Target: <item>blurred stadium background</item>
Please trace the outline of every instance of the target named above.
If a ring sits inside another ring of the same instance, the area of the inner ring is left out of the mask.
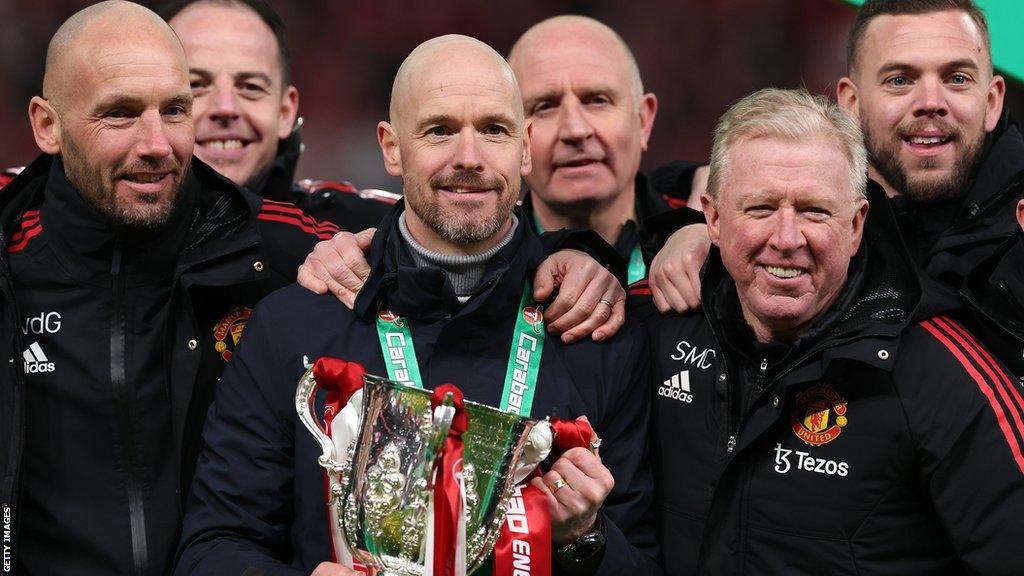
[[[647,90],[658,94],[659,108],[649,152],[644,156],[644,169],[675,159],[706,160],[714,122],[731,102],[760,87],[802,87],[834,97],[835,82],[845,71],[845,38],[855,8],[839,0],[524,0],[488,3],[470,0],[397,1],[269,0],[288,22],[294,81],[300,92],[306,150],[299,168],[298,176],[349,180],[358,186],[398,190],[401,184],[384,172],[375,138],[375,123],[386,116],[391,79],[404,56],[421,41],[446,32],[476,36],[505,54],[523,30],[543,18],[562,13],[586,14],[603,21],[618,30],[636,54]],[[61,21],[90,2],[79,0],[0,0],[0,127],[0,166],[24,165],[37,154],[26,118],[27,102],[40,88],[46,44]],[[1007,107],[1019,117],[1024,114],[1024,83],[1009,79]],[[1015,16],[1018,31],[1024,28],[1024,7]],[[144,1],[153,8],[161,3]]]

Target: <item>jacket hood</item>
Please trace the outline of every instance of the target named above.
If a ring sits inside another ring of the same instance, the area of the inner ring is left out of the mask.
[[[847,282],[837,299],[819,321],[794,344],[798,350],[823,349],[867,337],[896,338],[915,317],[915,311],[922,295],[922,282],[900,237],[887,197],[879,185],[871,183],[868,190],[869,210],[860,247],[851,260]],[[734,280],[727,273],[717,247],[712,246],[702,277],[702,297],[705,304],[705,315],[716,333],[722,334],[725,323],[736,320],[739,309]]]

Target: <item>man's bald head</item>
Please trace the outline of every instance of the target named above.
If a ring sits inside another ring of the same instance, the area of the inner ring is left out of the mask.
[[[643,84],[636,60],[630,48],[617,32],[600,21],[585,16],[575,15],[561,15],[546,19],[536,24],[523,33],[510,50],[508,60],[517,75],[522,75],[524,61],[528,56],[541,54],[559,46],[571,45],[582,48],[589,46],[617,46],[616,57],[621,58],[621,63],[629,74],[630,90],[635,101],[639,102],[643,93]]]
[[[181,44],[165,22],[146,8],[127,2],[109,0],[77,12],[58,29],[49,46],[42,97],[32,97],[28,111],[36,143],[44,153],[59,156],[68,180],[94,207],[118,223],[134,227],[162,226],[170,217],[191,158],[194,145],[192,102],[187,64]]]
[[[396,75],[392,93],[389,122],[378,123],[378,139],[388,174],[402,177],[406,211],[404,215],[411,236],[428,249],[448,254],[475,254],[494,246],[511,228],[511,215],[520,192],[521,178],[530,171],[529,128],[525,123],[521,93],[512,70],[501,56],[484,43],[466,36],[446,35],[422,43],[406,58]]]
[[[74,75],[84,61],[98,64],[93,58],[98,47],[110,48],[112,44],[121,44],[130,50],[133,43],[141,41],[145,43],[164,42],[180,56],[183,69],[187,71],[185,56],[180,44],[170,27],[155,13],[141,5],[121,0],[108,0],[87,7],[71,16],[56,32],[48,45],[43,84],[43,97],[59,107],[64,96],[75,87]]]
[[[510,89],[515,99],[513,111],[520,126],[523,122],[522,98],[512,69],[502,56],[485,43],[464,35],[451,34],[434,38],[424,42],[415,48],[400,66],[393,85],[389,112],[391,124],[400,126],[409,107],[411,96],[421,91],[434,89],[444,91],[445,76],[452,73],[480,75],[480,81],[492,84],[497,89]]]

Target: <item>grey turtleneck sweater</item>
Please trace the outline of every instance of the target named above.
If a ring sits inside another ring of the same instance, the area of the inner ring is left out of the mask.
[[[410,254],[417,266],[435,266],[443,270],[452,284],[460,303],[465,303],[474,293],[485,273],[488,261],[503,247],[510,242],[519,223],[516,215],[512,214],[512,225],[507,233],[498,244],[481,253],[472,255],[450,255],[432,251],[424,247],[414,239],[406,224],[406,212],[399,215],[398,226],[403,239],[410,250]]]

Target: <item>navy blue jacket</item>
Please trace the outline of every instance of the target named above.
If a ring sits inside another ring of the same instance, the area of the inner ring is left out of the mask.
[[[207,448],[201,456],[184,523],[177,574],[240,574],[253,567],[267,574],[306,574],[330,557],[323,474],[317,462],[319,447],[297,418],[294,406],[295,387],[307,364],[324,355],[362,362],[371,373],[386,374],[373,319],[384,306],[410,320],[424,385],[430,388],[449,381],[458,385],[472,401],[499,405],[513,327],[525,280],[546,256],[541,244],[517,208],[520,223],[511,242],[494,257],[476,295],[461,306],[443,272],[435,267],[415,268],[395,224],[404,204],[399,203],[376,234],[370,256],[372,272],[352,312],[330,295],[319,296],[293,285],[270,296],[256,308],[242,344],[224,373],[204,431]],[[653,559],[657,553],[649,509],[652,488],[646,446],[649,402],[646,384],[649,363],[644,333],[629,322],[615,337],[601,344],[588,340],[568,346],[551,337],[546,338],[532,416],[571,418],[586,414],[603,440],[601,456],[617,482],[603,509],[608,543],[599,574],[652,574],[658,571]]]

